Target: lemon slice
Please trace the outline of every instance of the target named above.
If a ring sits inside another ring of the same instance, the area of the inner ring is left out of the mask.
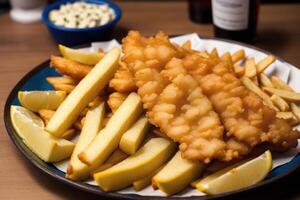
[[[47,162],[57,162],[67,158],[71,155],[74,147],[73,143],[64,139],[55,138],[50,134],[43,129],[42,121],[39,117],[29,110],[25,108],[18,106],[11,106],[10,115],[13,126],[19,136],[20,136],[27,147],[43,160]]]
[[[91,52],[85,51],[69,48],[65,46],[61,45],[59,45],[59,49],[61,53],[65,58],[78,62],[83,63],[81,64],[93,65],[97,64],[103,57],[104,55],[104,53],[96,52]]]
[[[248,161],[231,166],[208,176],[201,180],[196,184],[196,188],[202,192],[209,194],[217,194],[231,191],[235,190],[252,185],[264,179],[268,174],[272,168],[272,156],[269,150],[260,156]]]
[[[20,106],[11,106],[11,119],[13,126],[16,130],[20,134],[23,127],[21,127],[17,124],[21,124],[18,122],[21,120],[27,119],[26,120],[31,122],[32,124],[41,128],[45,128],[43,127],[45,126],[43,120],[38,116],[29,110]],[[23,136],[21,135],[19,136],[23,138]]]
[[[18,96],[18,98],[22,106],[34,112],[36,112],[41,109],[45,109],[56,110],[61,103],[62,103],[66,96],[66,92],[64,91],[19,91]]]

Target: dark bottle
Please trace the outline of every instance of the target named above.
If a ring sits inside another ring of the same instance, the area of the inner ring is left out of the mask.
[[[212,6],[214,29],[215,35],[216,37],[225,38],[236,40],[244,42],[252,42],[256,35],[256,29],[257,25],[259,8],[260,0],[212,0]]]
[[[211,0],[189,0],[188,3],[189,16],[192,21],[198,23],[211,23],[212,21],[211,2]]]

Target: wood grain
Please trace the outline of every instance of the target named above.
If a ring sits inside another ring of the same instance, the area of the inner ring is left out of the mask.
[[[36,65],[49,58],[50,54],[57,54],[56,44],[52,39],[45,26],[40,23],[25,25],[16,23],[12,21],[7,13],[0,15],[0,95],[1,117],[0,128],[1,132],[0,137],[0,199],[29,199],[33,200],[38,199],[46,200],[59,199],[96,199],[96,196],[81,191],[77,191],[56,181],[39,171],[28,162],[16,149],[8,137],[5,130],[3,120],[3,110],[5,101],[10,91],[16,83],[22,76]],[[144,34],[151,35],[155,33],[159,30],[163,30],[168,34],[181,34],[195,32],[203,36],[213,36],[212,25],[201,25],[193,23],[188,19],[187,7],[185,2],[118,2],[123,11],[123,17],[116,30],[115,37],[120,38],[126,34],[128,30],[134,29],[139,30]],[[257,40],[254,45],[268,50],[295,65],[300,67],[300,4],[278,4],[262,6],[260,15]],[[285,188],[281,185],[279,190],[272,190],[265,194],[268,197],[290,199],[296,199],[300,194],[297,190],[299,183],[295,184],[290,180],[287,185],[293,185]],[[257,193],[250,197],[253,198],[263,194]]]

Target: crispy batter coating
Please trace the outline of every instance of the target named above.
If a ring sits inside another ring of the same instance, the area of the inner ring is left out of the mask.
[[[179,51],[177,46],[172,45],[164,34],[160,33],[154,38],[147,39],[142,37],[136,32],[130,32],[128,36],[123,41],[123,46],[125,55],[124,60],[134,73],[134,77],[138,88],[138,93],[141,97],[147,111],[147,115],[151,123],[158,127],[166,134],[175,141],[180,143],[180,147],[183,157],[194,160],[200,160],[208,163],[213,159],[225,160],[227,161],[239,156],[238,151],[232,149],[228,149],[226,142],[223,137],[223,133],[224,129],[218,116],[214,111],[211,103],[206,96],[204,96],[198,82],[190,75],[186,71],[180,58],[185,56],[185,50]]]
[[[54,67],[59,73],[69,76],[76,80],[80,80],[86,76],[92,68],[91,66],[82,64],[62,57],[52,55],[51,58],[50,66]]]
[[[133,75],[130,71],[125,62],[119,61],[119,68],[115,74],[113,79],[109,82],[109,86],[114,89],[118,92],[125,93],[129,93],[137,90],[134,80]]]
[[[216,111],[219,115],[226,129],[228,137],[234,138],[238,141],[248,145],[252,148],[257,145],[262,143],[266,143],[270,144],[277,149],[284,150],[297,146],[297,140],[300,136],[299,131],[293,131],[292,128],[286,120],[276,118],[276,112],[267,106],[263,104],[263,100],[255,94],[244,87],[240,79],[236,77],[229,65],[228,60],[223,58],[217,59],[213,62],[209,59],[202,57],[198,54],[190,54],[184,58],[184,66],[198,81],[205,95],[207,95],[212,103]]]
[[[127,93],[113,92],[109,97],[107,102],[110,109],[111,109],[112,113],[114,113],[120,106],[124,101],[128,95]]]

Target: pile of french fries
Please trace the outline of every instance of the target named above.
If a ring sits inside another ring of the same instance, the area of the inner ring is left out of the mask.
[[[241,50],[233,54],[232,58],[233,62],[241,60],[245,63],[243,67],[236,64],[234,66],[235,71],[238,76],[241,77],[241,80],[246,87],[257,95],[262,99],[265,104],[276,111],[276,117],[288,120],[292,125],[298,125],[300,121],[300,110],[296,104],[298,102],[300,102],[300,93],[295,92],[291,87],[277,76],[275,75],[269,77],[263,72],[277,59],[272,55],[268,55],[267,57],[256,63],[253,58],[245,58],[243,50]],[[237,60],[233,59],[238,56]]]
[[[117,68],[120,57],[120,50],[112,50],[104,55],[102,59],[94,66],[84,61],[80,63],[78,57],[72,60],[72,56],[63,57],[51,56],[51,62],[55,68],[62,76],[45,78],[54,89],[65,91],[69,94],[66,99],[57,110],[42,109],[37,112],[46,124],[46,130],[55,136],[71,139],[77,132],[81,132],[77,143],[70,159],[66,177],[76,181],[83,181],[93,177],[103,191],[119,190],[131,185],[138,191],[150,185],[155,189],[160,189],[168,195],[174,194],[182,190],[201,175],[205,167],[204,164],[191,162],[183,159],[179,154],[178,149],[174,143],[165,138],[165,135],[158,130],[151,128],[149,123],[143,114],[142,103],[138,95],[134,93],[126,94],[109,93],[106,88]],[[265,104],[276,111],[276,117],[288,120],[294,125],[300,124],[300,110],[296,104],[300,99],[300,93],[295,92],[288,84],[281,80],[276,76],[268,77],[263,73],[275,60],[275,56],[271,55],[256,63],[254,59],[246,57],[244,50],[240,50],[232,54],[228,53],[223,54],[222,58],[228,61],[232,69],[247,88],[262,98]],[[167,169],[178,168],[175,173],[169,173]],[[190,40],[183,45],[190,49]],[[100,79],[102,87],[95,88]],[[209,54],[212,56],[218,52],[214,50]],[[109,95],[112,99],[109,103]],[[104,109],[108,105],[110,109]],[[202,52],[205,57],[206,52]]]

